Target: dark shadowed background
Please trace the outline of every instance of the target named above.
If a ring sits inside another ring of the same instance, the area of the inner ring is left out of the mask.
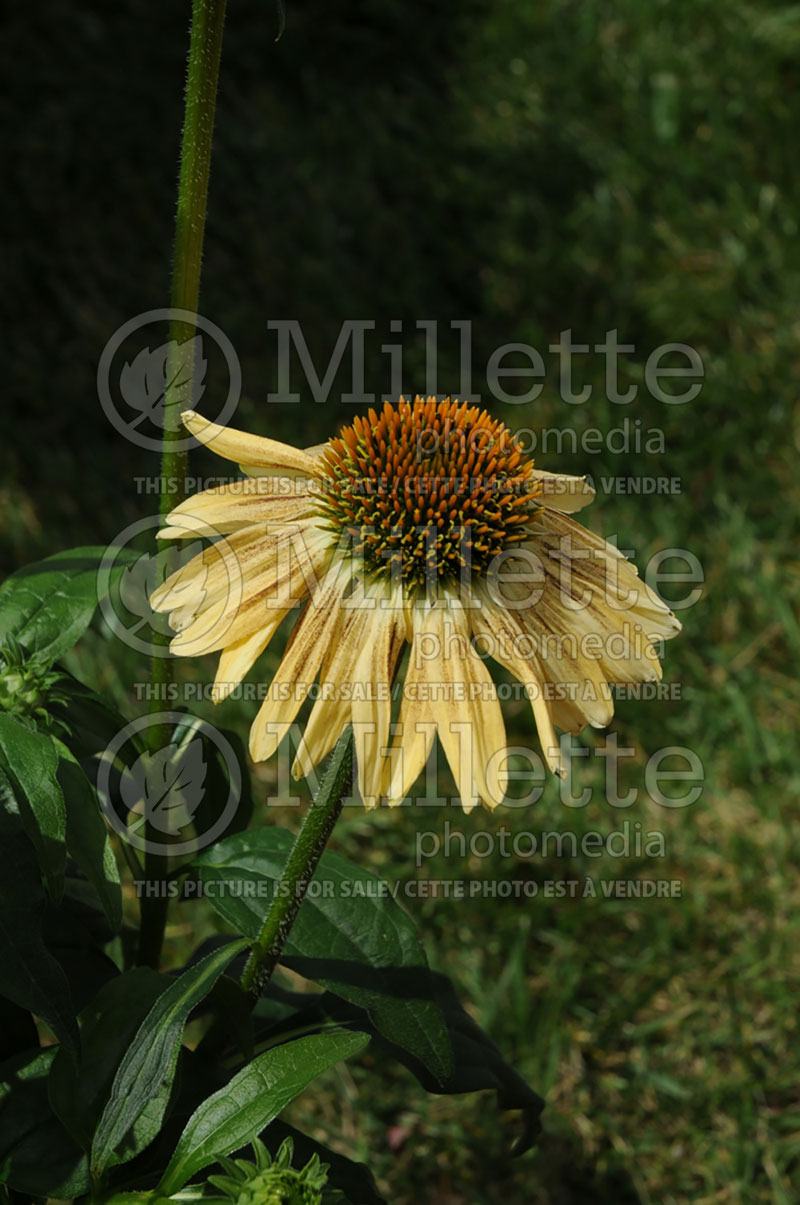
[[[468,839],[483,830],[613,831],[626,822],[665,833],[666,855],[603,859],[439,855],[414,868],[418,832],[441,832],[442,817],[416,809],[346,820],[338,845],[392,878],[678,878],[682,895],[674,900],[577,899],[410,901],[433,953],[499,1046],[550,1103],[541,1149],[509,1164],[513,1118],[497,1117],[489,1100],[428,1098],[394,1066],[351,1066],[292,1107],[295,1119],[372,1166],[392,1202],[790,1202],[797,1199],[800,1114],[797,1087],[798,890],[796,872],[798,680],[798,414],[800,258],[796,132],[800,123],[800,9],[767,3],[607,0],[435,4],[430,0],[289,0],[286,29],[277,45],[278,13],[268,0],[228,0],[200,310],[230,337],[244,369],[236,426],[306,445],[325,439],[352,411],[336,395],[350,388],[348,356],[327,404],[314,404],[294,361],[298,406],[267,404],[277,382],[275,319],[297,319],[322,371],[345,319],[368,319],[366,389],[385,392],[388,368],[380,343],[402,341],[407,389],[425,390],[424,344],[414,323],[439,320],[438,392],[459,389],[459,349],[450,321],[472,321],[473,387],[511,427],[604,432],[596,451],[555,444],[538,463],[593,476],[599,493],[584,521],[632,550],[641,566],[663,548],[687,548],[700,560],[706,584],[664,662],[678,699],[620,702],[613,728],[634,752],[622,776],[640,797],[627,811],[603,800],[603,761],[591,757],[581,772],[594,801],[579,813],[563,807],[553,783],[531,810],[448,818]],[[127,318],[167,303],[189,4],[38,2],[5,15],[2,73],[10,104],[4,130],[2,331],[5,335],[2,559],[6,570],[69,545],[106,542],[155,506],[133,479],[158,473],[156,456],[124,440],[99,408],[96,367],[107,340]],[[620,388],[638,384],[636,401],[617,406],[605,398],[603,359],[590,354],[576,362],[576,383],[594,386],[584,405],[561,401],[550,345],[568,327],[578,343],[598,343],[610,328],[635,349],[620,365]],[[529,405],[491,403],[485,365],[494,348],[514,341],[537,347],[549,367],[544,392]],[[688,809],[659,808],[643,791],[643,767],[656,749],[688,746],[704,763],[703,796]],[[691,344],[706,366],[701,395],[685,405],[665,405],[645,390],[644,367],[651,350],[671,341]],[[97,626],[75,656],[74,669],[114,691],[131,716],[140,709],[131,687],[147,670]],[[603,479],[678,478],[670,495],[631,496]],[[180,914],[169,931],[173,950],[197,939],[211,921]],[[530,740],[530,716],[519,701],[507,710],[511,735]],[[225,722],[246,732],[253,707],[230,702]],[[201,452],[191,471],[220,472],[219,461]],[[663,432],[663,451],[644,451],[646,432]],[[257,788],[267,796],[275,770],[257,768]],[[209,680],[213,659],[178,672]],[[201,409],[215,414],[213,371]],[[278,654],[270,650],[254,675],[267,676]],[[675,583],[664,595],[678,601],[690,588]],[[605,438],[627,418],[629,437]]]

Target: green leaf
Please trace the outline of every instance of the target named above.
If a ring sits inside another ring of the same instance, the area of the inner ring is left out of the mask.
[[[58,906],[47,900],[42,925],[42,936],[46,947],[63,969],[68,981],[75,1014],[80,1013],[108,981],[119,975],[119,968],[104,950],[114,939],[114,934],[99,904],[96,892],[83,877],[79,877],[76,870],[75,875],[67,874],[64,895]]]
[[[66,859],[66,811],[62,792],[57,777],[58,758],[53,739],[48,735],[32,731],[9,715],[0,713],[0,763],[6,770],[16,787],[16,793],[25,830],[36,848],[42,870],[46,877],[50,893],[56,901],[61,897]]]
[[[57,1050],[51,1048],[15,1056],[0,1066],[0,1182],[21,1193],[35,1196],[71,1200],[87,1191],[89,1184],[87,1161],[80,1149],[60,1124],[49,1107],[47,1095],[47,1078]]]
[[[217,842],[226,836],[246,829],[252,817],[253,805],[246,751],[239,735],[227,729],[220,729],[220,735],[229,743],[242,771],[236,784],[231,784],[229,767],[220,750],[201,729],[197,734],[202,743],[207,771],[207,777],[204,790],[194,813],[194,826],[198,834],[208,834],[218,825],[225,810],[229,808],[230,818],[223,831],[217,835]],[[172,740],[180,742],[184,734],[184,726],[180,722],[175,728]],[[228,803],[232,789],[236,793],[235,803]],[[186,729],[195,718],[187,713]]]
[[[23,567],[0,585],[0,643],[10,635],[30,651],[40,653],[45,660],[53,661],[74,645],[87,627],[98,604],[98,568],[108,549],[99,546],[77,548],[57,553],[41,561]],[[125,550],[119,550],[114,563],[120,570],[124,561],[129,558]]]
[[[0,997],[0,1062],[23,1051],[38,1048],[39,1040],[37,1028],[32,1014],[26,1009],[5,998]]]
[[[120,929],[122,922],[122,898],[119,872],[109,836],[100,808],[95,790],[70,752],[61,742],[57,740],[56,744],[61,757],[57,771],[66,807],[66,841],[68,850],[83,873],[96,891],[104,912],[114,932]]]
[[[430,971],[413,921],[392,897],[385,882],[336,853],[325,852],[315,876],[323,891],[305,897],[281,958],[288,966],[296,956],[305,959],[303,974],[367,1010],[378,1030],[422,1060],[442,1082],[452,1071],[452,1057],[445,1025],[430,986]],[[193,862],[202,884],[212,886],[208,901],[236,930],[251,938],[257,937],[294,839],[285,829],[269,828],[232,836],[196,858]]]
[[[131,1159],[153,1139],[160,1129],[170,1098],[184,1025],[190,1012],[206,995],[227,966],[246,943],[236,942],[212,954],[184,972],[158,999],[142,1023],[120,1064],[93,1139],[91,1157],[92,1174],[101,1175],[107,1167]]]
[[[189,1119],[158,1189],[164,1196],[178,1191],[193,1174],[248,1142],[278,1115],[286,1105],[323,1071],[360,1050],[368,1040],[363,1034],[339,1030],[305,1037],[264,1052],[243,1069],[223,1088],[207,1099]]]
[[[443,1084],[425,1063],[377,1030],[365,1011],[355,1007],[331,992],[318,994],[289,992],[272,981],[254,1010],[254,1036],[256,1043],[273,1042],[300,1028],[307,1030],[331,1023],[356,1027],[370,1034],[376,1046],[381,1047],[415,1075],[421,1085],[430,1093],[449,1095],[494,1089],[499,1110],[519,1110],[522,1116],[522,1133],[513,1150],[514,1155],[521,1154],[536,1142],[544,1101],[521,1077],[507,1061],[485,1032],[463,1008],[449,979],[441,974],[432,973],[432,990],[446,1023],[453,1051],[453,1071]],[[304,959],[294,959],[293,966],[304,974]]]
[[[61,738],[78,760],[82,761],[102,753],[121,731],[129,725],[129,721],[109,702],[58,664],[56,668],[61,676],[58,685],[59,694],[66,698],[66,705],[58,708],[56,713],[62,728],[66,729]],[[120,757],[125,751],[130,761],[142,751],[143,746],[136,748],[140,738],[134,734],[120,751]]]
[[[10,780],[0,770],[0,960],[2,964],[2,994],[14,1003],[46,1021],[58,1038],[74,1051],[77,1047],[77,1031],[68,983],[61,967],[45,946],[42,936],[42,921],[45,905],[40,872],[34,849],[24,830],[18,802]]]
[[[507,1061],[485,1032],[462,1006],[449,979],[442,974],[434,974],[436,997],[447,1025],[454,1054],[454,1071],[444,1084],[438,1083],[424,1062],[409,1056],[408,1051],[376,1034],[376,1040],[413,1072],[425,1090],[432,1093],[457,1094],[493,1088],[495,1093],[499,1110],[520,1110],[522,1117],[522,1133],[511,1152],[518,1156],[535,1144],[540,1130],[540,1118],[545,1102],[521,1077]]]
[[[170,987],[168,978],[148,968],[135,968],[118,976],[103,986],[78,1019],[80,1034],[80,1056],[77,1060],[63,1049],[58,1052],[51,1069],[49,1084],[50,1102],[55,1112],[72,1135],[86,1150],[90,1149],[93,1135],[119,1066],[138,1029],[158,999]]]

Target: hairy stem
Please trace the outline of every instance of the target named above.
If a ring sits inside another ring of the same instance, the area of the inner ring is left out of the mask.
[[[261,931],[253,946],[242,976],[241,985],[253,1001],[257,1000],[277,965],[306,892],[349,791],[352,779],[352,729],[348,727],[336,745],[316,799],[309,808],[288,859]]]
[[[193,0],[176,218],[170,308],[196,315],[198,307],[212,142],[226,0]],[[162,518],[184,499],[187,458],[180,416],[187,383],[194,380],[194,324],[187,318],[173,317],[170,329],[171,345],[166,388],[161,466],[162,481],[170,481],[172,489],[162,489],[159,508]],[[142,898],[138,964],[158,967],[167,915],[167,899],[157,895],[147,898],[147,884]],[[172,661],[162,653],[170,641],[167,632],[154,631],[156,650],[152,663],[153,712],[162,711],[173,676]],[[168,859],[159,853],[145,851],[145,877],[148,883],[157,883],[166,876]],[[148,730],[149,747],[152,753],[164,747],[171,735],[158,724]],[[160,839],[147,826],[148,845]],[[185,382],[180,390],[176,385],[178,381]]]

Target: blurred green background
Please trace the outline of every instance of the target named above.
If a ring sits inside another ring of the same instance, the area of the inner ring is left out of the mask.
[[[603,759],[587,758],[575,776],[594,796],[582,811],[564,808],[553,781],[531,809],[446,817],[458,831],[613,831],[626,821],[665,833],[664,858],[437,856],[414,868],[415,834],[443,831],[442,811],[348,816],[334,843],[390,877],[536,880],[679,878],[680,899],[409,900],[432,954],[505,1055],[549,1101],[540,1149],[509,1163],[514,1117],[499,1117],[488,1098],[426,1098],[408,1075],[388,1064],[351,1064],[293,1106],[292,1119],[371,1167],[392,1202],[674,1203],[795,1202],[800,1196],[797,1007],[800,898],[797,876],[798,722],[798,375],[800,6],[696,0],[553,0],[436,5],[432,0],[289,0],[285,35],[276,45],[277,11],[263,0],[230,0],[219,98],[201,311],[225,330],[241,358],[245,388],[235,424],[308,445],[327,437],[351,412],[333,395],[328,404],[267,405],[277,374],[272,319],[297,318],[321,368],[345,319],[369,319],[367,389],[385,390],[390,319],[403,320],[407,388],[424,389],[424,345],[413,323],[439,320],[439,392],[459,388],[459,349],[449,321],[473,322],[473,390],[486,394],[485,363],[497,345],[523,341],[541,350],[550,369],[544,393],[530,405],[492,407],[510,426],[611,430],[627,419],[664,432],[664,451],[561,452],[538,462],[595,477],[678,476],[681,492],[636,498],[605,489],[581,519],[646,560],[664,547],[689,548],[704,567],[704,596],[682,615],[685,632],[667,648],[665,679],[681,687],[674,701],[620,701],[612,730],[636,753],[624,763],[623,787],[638,786],[639,800],[625,811],[603,801]],[[103,543],[154,506],[134,488],[134,477],[157,473],[156,456],[123,440],[99,408],[95,378],[100,352],[117,327],[138,312],[166,304],[189,5],[39,1],[5,15],[4,78],[15,112],[5,129],[3,334],[7,433],[2,445],[3,569],[78,543]],[[564,328],[591,345],[613,328],[637,350],[625,358],[620,385],[640,384],[637,400],[619,407],[604,399],[602,358],[581,356],[575,379],[595,388],[585,405],[563,403],[547,347]],[[651,349],[676,340],[693,345],[705,361],[705,387],[690,404],[666,407],[643,389],[643,365]],[[80,646],[72,666],[137,715],[133,683],[146,680],[147,665],[97,627]],[[659,808],[644,792],[644,764],[656,749],[690,746],[705,765],[703,795],[688,809]],[[173,954],[198,940],[209,918],[181,910],[169,928]],[[507,705],[509,735],[530,742],[532,723],[523,703]],[[254,706],[230,701],[216,718],[246,733]],[[183,680],[210,681],[212,659],[178,668]],[[255,769],[262,801],[276,781],[272,764]],[[220,472],[219,462],[202,452],[191,470]],[[270,650],[253,677],[267,678],[279,650]],[[213,379],[201,408],[214,414]]]

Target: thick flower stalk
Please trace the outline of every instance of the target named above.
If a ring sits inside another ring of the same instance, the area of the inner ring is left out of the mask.
[[[294,774],[307,774],[328,754],[347,725],[353,726],[360,792],[366,806],[403,801],[424,767],[437,735],[445,752],[465,808],[498,805],[505,795],[506,737],[500,705],[487,660],[496,661],[524,684],[547,763],[557,775],[565,772],[555,728],[568,732],[608,725],[614,711],[611,684],[659,680],[662,673],[656,645],[680,631],[679,622],[617,549],[569,517],[595,496],[586,479],[536,469],[509,429],[476,406],[432,399],[390,404],[357,419],[326,444],[303,450],[210,423],[191,411],[182,416],[189,431],[218,454],[239,464],[246,478],[190,498],[172,512],[164,537],[210,535],[216,542],[168,579],[152,598],[154,609],[169,612],[173,653],[190,656],[220,650],[215,696],[224,699],[246,675],[291,610],[302,603],[288,646],[251,730],[250,751],[257,762],[273,755],[310,693],[316,697],[295,759]],[[400,688],[400,710],[392,724],[393,687]]]

